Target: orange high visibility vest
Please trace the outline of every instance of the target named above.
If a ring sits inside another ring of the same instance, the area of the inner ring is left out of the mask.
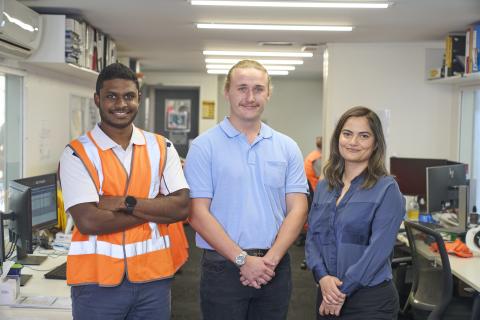
[[[309,153],[305,159],[304,164],[305,173],[309,183],[313,190],[315,190],[319,180],[318,176],[316,174],[313,164],[315,160],[321,159],[322,155],[320,151],[318,150],[314,150],[310,154]]]
[[[116,286],[122,282],[125,274],[131,282],[147,282],[172,277],[175,273],[186,261],[188,257],[188,244],[181,222],[167,225],[148,222],[120,232],[100,235],[84,235],[75,227],[72,236],[72,240],[67,260],[67,281],[68,285],[97,284],[104,286]],[[90,132],[72,141],[69,145],[80,158],[90,175],[100,195],[111,196],[121,196],[130,195],[144,199],[153,198],[155,189],[159,187],[166,160],[166,143],[164,137],[143,131],[146,145],[133,145],[130,177],[128,176],[122,164],[111,149],[103,151],[96,143]]]

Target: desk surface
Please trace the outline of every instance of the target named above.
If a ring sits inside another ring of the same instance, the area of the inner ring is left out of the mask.
[[[470,286],[478,292],[480,292],[480,257],[464,258],[449,255],[449,260],[452,272],[453,275],[457,277]]]
[[[26,283],[26,285],[20,288],[20,295],[27,296],[47,296],[70,297],[70,289],[64,280],[52,280],[43,278],[45,273],[66,261],[66,255],[59,256],[50,254],[53,252],[48,252],[49,256],[40,266],[25,266],[22,270],[22,274],[31,274],[32,278]],[[34,320],[59,320],[72,319],[71,310],[47,309],[15,308],[11,308],[7,306],[0,306],[0,319],[5,320],[31,319]]]
[[[451,268],[452,274],[467,284],[478,292],[480,292],[480,257],[475,256],[470,258],[464,258],[458,257],[454,255],[449,254],[449,260]],[[429,247],[425,244],[425,246],[418,248],[420,253],[424,256],[428,258],[434,258],[440,263],[440,256],[434,254],[430,251]],[[397,239],[402,242],[408,245],[408,241],[406,237],[399,236]],[[418,247],[419,242],[417,242]]]

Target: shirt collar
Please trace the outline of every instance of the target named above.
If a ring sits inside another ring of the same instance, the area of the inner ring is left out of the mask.
[[[227,116],[220,124],[221,129],[223,130],[228,137],[232,138],[237,136],[241,134],[241,132],[236,129],[231,123]],[[264,123],[262,121],[260,130],[259,135],[260,136],[264,138],[268,138],[272,137],[273,133],[273,129]]]
[[[100,128],[99,124],[96,124],[94,128],[91,132],[92,136],[99,147],[104,151],[115,147],[119,145],[114,141]],[[139,129],[133,125],[133,130],[131,138],[129,144],[142,145],[146,143],[143,135]]]

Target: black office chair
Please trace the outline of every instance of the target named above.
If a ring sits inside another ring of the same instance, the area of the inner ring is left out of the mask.
[[[405,314],[407,308],[411,306],[414,318],[422,318],[430,320],[434,320],[443,319],[446,315],[448,309],[448,314],[452,313],[453,319],[470,319],[472,308],[470,300],[459,301],[455,300],[455,303],[451,303],[453,295],[453,279],[448,256],[442,236],[437,232],[429,228],[414,222],[405,221],[405,227],[412,255],[412,262],[413,276],[412,287],[408,298],[408,302],[403,311]],[[439,249],[435,252],[431,250],[432,245]]]

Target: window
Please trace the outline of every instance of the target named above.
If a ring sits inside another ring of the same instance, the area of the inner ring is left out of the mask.
[[[480,209],[480,187],[477,180],[480,178],[480,88],[467,88],[462,90],[461,95],[460,135],[459,152],[459,161],[469,164],[470,184],[470,211],[474,205],[476,205],[477,209]]]
[[[6,205],[6,190],[8,190],[8,181],[21,177],[22,170],[23,122],[23,77],[18,75],[3,73],[0,70],[0,210],[5,211]]]

